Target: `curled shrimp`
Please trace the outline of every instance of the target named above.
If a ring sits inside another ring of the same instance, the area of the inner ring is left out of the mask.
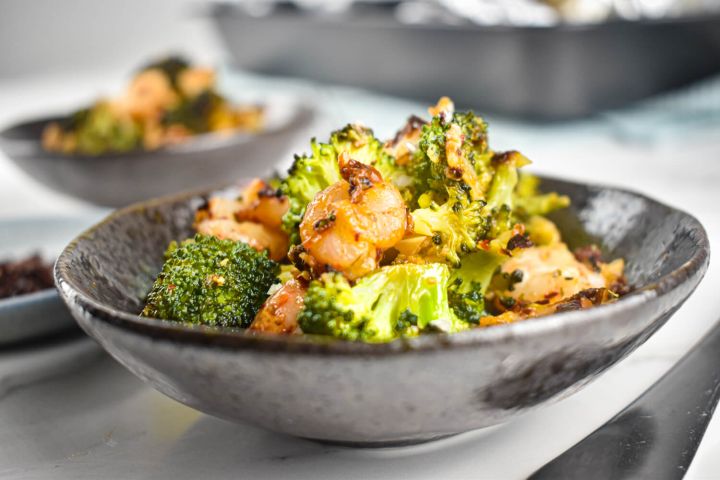
[[[405,126],[396,133],[395,137],[384,144],[384,150],[395,158],[398,165],[407,165],[411,160],[413,155],[417,148],[422,132],[422,127],[428,123],[425,120],[413,115],[407,121]]]
[[[117,108],[127,112],[135,118],[140,119],[152,119],[159,118],[164,110],[177,103],[178,97],[166,75],[158,69],[151,69],[140,73],[132,80],[124,97],[113,103]]]
[[[448,120],[453,116],[454,112],[454,104],[449,97],[443,96],[438,101],[436,105],[428,109],[428,113],[432,116],[442,115]]]
[[[376,269],[383,252],[394,245],[403,238],[407,223],[407,209],[399,191],[392,183],[383,181],[379,172],[372,167],[351,159],[345,152],[339,156],[340,172],[343,179],[318,193],[308,206],[300,226],[300,235],[303,248],[311,258],[311,262],[316,271],[339,271],[352,281]]]
[[[237,220],[242,221],[251,221],[263,224],[271,228],[280,229],[282,223],[282,219],[289,207],[289,202],[287,197],[280,195],[278,191],[270,186],[264,181],[260,179],[254,179],[243,192],[242,199],[234,213]]]
[[[201,234],[214,236],[220,239],[239,241],[246,243],[253,248],[259,251],[263,251],[267,250],[270,258],[277,261],[281,260],[286,256],[289,244],[287,235],[261,224],[252,222],[240,222],[230,219],[207,219],[195,224],[196,231]]]
[[[522,280],[514,285],[512,290],[503,294],[526,302],[548,302],[552,304],[590,288],[604,288],[608,286],[608,281],[601,272],[594,271],[576,259],[563,242],[550,245],[526,248],[519,254],[506,261],[501,268],[502,272],[509,274],[515,271],[522,271]]]
[[[252,331],[284,334],[301,333],[298,325],[297,318],[304,305],[304,299],[306,288],[302,282],[296,279],[292,279],[287,282],[268,298],[256,315],[254,320],[248,329]]]
[[[207,206],[196,213],[195,228],[198,233],[214,236],[218,238],[244,242],[259,251],[267,250],[271,259],[276,260],[281,260],[286,256],[289,244],[289,240],[286,234],[280,229],[282,218],[288,207],[287,198],[280,196],[262,180],[254,180],[244,192],[241,200],[219,197],[215,197],[208,200]]]

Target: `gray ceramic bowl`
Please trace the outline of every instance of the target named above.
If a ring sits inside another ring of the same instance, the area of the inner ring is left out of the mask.
[[[144,297],[160,267],[167,242],[189,236],[194,209],[211,193],[189,194],[147,202],[120,210],[73,241],[60,256],[54,270],[61,295],[83,329],[132,372],[175,400],[216,416],[235,421],[250,422],[273,430],[312,439],[360,445],[390,445],[423,441],[503,422],[524,411],[571,394],[640,345],[668,319],[697,286],[707,267],[709,255],[708,239],[703,228],[694,217],[632,192],[545,179],[542,186],[571,196],[574,206],[555,217],[570,245],[600,240],[609,256],[627,259],[627,275],[637,290],[615,303],[583,311],[568,312],[518,323],[448,335],[437,334],[386,344],[363,344],[312,337],[252,336],[241,331],[185,326],[171,322],[138,317]]]
[[[219,184],[233,178],[269,175],[274,167],[266,158],[277,158],[283,154],[293,140],[304,131],[312,119],[312,110],[295,99],[278,97],[268,99],[263,103],[266,108],[266,128],[258,134],[239,133],[228,136],[209,134],[199,135],[185,143],[148,152],[143,151],[95,156],[67,155],[44,151],[40,142],[42,131],[46,124],[59,118],[55,117],[35,120],[11,126],[0,132],[0,148],[20,169],[39,182],[59,192],[85,200],[98,205],[117,207],[162,195]]]

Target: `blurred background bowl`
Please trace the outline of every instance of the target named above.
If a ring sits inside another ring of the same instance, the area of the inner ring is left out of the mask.
[[[298,8],[294,2],[268,2],[272,7],[259,12],[244,7],[238,2],[217,2],[211,10],[221,37],[238,67],[264,74],[293,76],[363,87],[404,97],[434,101],[441,96],[451,94],[457,104],[475,107],[483,111],[533,119],[568,119],[619,107],[686,85],[720,71],[720,13],[670,18],[630,20],[618,19],[583,25],[561,24],[547,26],[477,25],[467,22],[455,25],[433,22],[414,24],[401,23],[396,17],[399,1],[357,2],[340,12],[312,11]]]
[[[198,135],[183,143],[151,151],[142,151],[94,156],[68,155],[46,151],[41,144],[41,135],[45,124],[58,120],[57,116],[34,120],[11,126],[0,132],[0,148],[19,168],[39,182],[57,191],[98,205],[115,207],[174,192],[224,183],[233,178],[263,176],[272,173],[274,163],[312,121],[314,109],[295,98],[278,95],[261,102],[265,109],[265,121],[262,131],[255,133],[236,133],[231,135],[211,134]]]

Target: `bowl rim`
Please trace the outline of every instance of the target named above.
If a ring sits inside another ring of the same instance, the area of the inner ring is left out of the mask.
[[[478,328],[451,334],[431,334],[384,343],[355,342],[308,334],[293,336],[264,333],[253,333],[244,329],[183,324],[166,320],[144,317],[109,306],[92,298],[75,285],[70,274],[69,260],[78,245],[97,230],[116,219],[157,206],[183,202],[232,188],[235,184],[171,195],[133,204],[115,211],[79,235],[69,243],[58,257],[53,270],[56,285],[62,298],[76,315],[75,309],[80,307],[83,316],[89,315],[102,321],[155,339],[230,349],[246,349],[313,354],[320,353],[340,355],[389,355],[463,347],[477,347],[490,344],[509,343],[517,339],[550,334],[569,327],[579,327],[613,317],[625,311],[636,309],[690,281],[695,277],[691,292],[702,279],[709,264],[710,249],[708,236],[702,224],[692,215],[682,210],[674,208],[635,191],[597,184],[580,183],[555,177],[540,176],[541,180],[558,181],[570,185],[629,194],[674,213],[679,213],[690,222],[691,226],[698,234],[696,238],[698,247],[692,257],[676,269],[637,289],[615,302],[583,310],[563,312],[488,328]]]
[[[0,147],[3,141],[9,143],[16,142],[32,146],[35,153],[39,152],[41,157],[51,159],[71,159],[79,161],[109,161],[119,159],[126,161],[159,155],[179,155],[188,154],[192,155],[262,139],[264,137],[288,131],[301,125],[310,123],[316,112],[311,103],[298,98],[292,98],[293,112],[286,120],[268,128],[262,128],[257,131],[247,131],[236,129],[229,132],[207,132],[193,135],[186,141],[150,150],[139,148],[124,152],[111,152],[97,155],[69,154],[45,150],[42,145],[40,137],[14,138],[7,136],[12,130],[27,128],[38,124],[43,126],[55,121],[59,121],[68,117],[67,113],[53,113],[35,116],[6,125],[0,130]],[[266,109],[272,106],[276,100],[271,97],[256,105]]]

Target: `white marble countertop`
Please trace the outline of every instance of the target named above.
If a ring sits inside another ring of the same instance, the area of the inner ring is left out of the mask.
[[[101,351],[94,342],[80,335],[0,351],[0,477],[9,479],[156,478],[313,478],[518,479],[528,475],[613,416],[672,366],[720,316],[720,266],[714,257],[705,281],[675,316],[648,342],[578,394],[506,424],[421,446],[379,450],[355,450],[317,444],[219,420],[181,405],[144,385]],[[516,147],[536,162],[536,172],[632,188],[689,211],[703,221],[715,250],[720,252],[720,128],[718,123],[667,128],[647,136],[641,123],[628,130],[623,116],[567,125],[528,126],[491,118],[491,141],[498,149]],[[0,82],[0,125],[51,109],[68,108],[98,92],[114,76],[108,73]],[[328,117],[313,128],[321,135],[330,126],[361,119],[384,137],[412,111],[420,110],[419,104],[346,90],[295,86],[299,93],[320,97]],[[27,178],[0,154],[0,218],[76,214],[98,209],[48,190]],[[720,418],[713,419],[686,479],[720,478]],[[235,79],[227,83],[232,89],[290,88],[283,82],[263,82],[260,88],[253,79]]]

